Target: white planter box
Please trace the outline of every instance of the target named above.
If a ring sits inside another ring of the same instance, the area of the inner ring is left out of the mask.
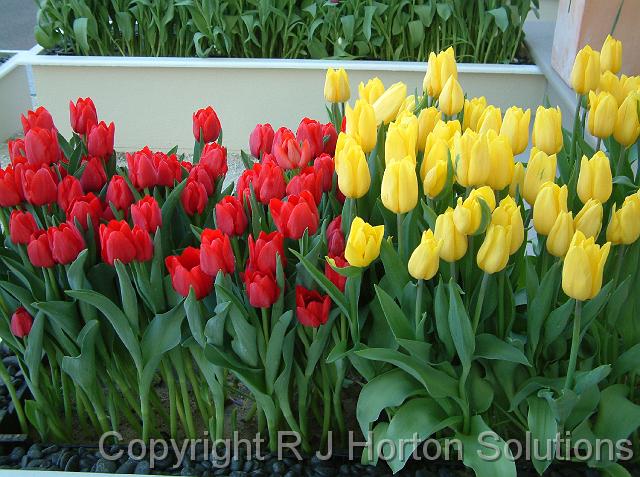
[[[26,67],[18,61],[25,52],[6,52],[0,51],[0,54],[15,54],[8,61],[0,65],[0,144],[8,138],[21,130],[20,114],[25,112],[32,107],[32,103],[28,83],[26,71]]]
[[[205,59],[111,57],[71,57],[38,55],[36,48],[23,60],[32,66],[37,104],[48,108],[62,134],[69,135],[69,100],[89,96],[94,99],[100,119],[116,123],[116,148],[120,150],[134,150],[145,146],[165,150],[177,145],[182,150],[192,150],[192,112],[210,104],[216,109],[223,126],[223,142],[232,151],[248,148],[248,137],[255,124],[269,122],[276,128],[283,125],[295,129],[304,116],[327,121],[323,91],[325,72],[328,67],[344,67],[349,73],[352,97],[356,96],[358,83],[378,75],[387,87],[397,81],[405,81],[411,90],[421,87],[426,67],[426,63],[364,61]],[[459,78],[467,96],[485,95],[490,103],[505,108],[515,104],[524,107],[534,107],[542,102],[546,84],[545,78],[537,66],[487,65],[460,64]]]

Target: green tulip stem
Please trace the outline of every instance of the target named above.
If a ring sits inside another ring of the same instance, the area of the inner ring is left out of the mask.
[[[476,334],[480,319],[482,309],[488,283],[489,277],[490,276],[488,273],[484,272],[479,292],[478,299],[475,310],[473,321],[473,328],[474,334]]]
[[[623,243],[617,247],[617,253],[615,270],[614,277],[614,288],[618,286],[622,266],[624,258],[623,258],[626,247]]]
[[[582,97],[579,93],[577,96],[577,103],[574,116],[573,130],[570,150],[569,159],[570,161],[574,160],[574,156],[576,151],[577,138],[578,132],[578,127],[580,123],[580,112],[582,100]]]
[[[498,274],[498,331],[500,339],[505,339],[505,326],[504,303],[504,297],[505,275],[505,271],[501,270]]]
[[[621,175],[622,174],[623,166],[627,156],[627,153],[628,149],[623,147],[621,147],[615,174],[616,177]]]
[[[576,303],[574,315],[574,319],[570,357],[566,379],[564,386],[564,391],[568,390],[572,387],[577,361],[577,357],[580,345],[581,337],[581,325],[582,303],[580,300],[576,300]]]
[[[331,419],[331,389],[325,362],[323,359],[320,363],[320,368],[322,380],[323,411],[321,449],[326,445]]]
[[[401,260],[404,262],[403,250],[403,214],[399,213],[395,215],[397,215],[397,230],[398,252],[398,256],[399,254]]]
[[[8,391],[15,410],[17,415],[20,427],[22,433],[27,434],[28,432],[28,427],[26,418],[22,404],[19,399],[16,392],[15,387],[12,382],[9,374],[2,360],[0,358],[0,380],[3,381]]]
[[[601,140],[602,142],[601,138],[598,137],[597,139],[596,146],[596,152],[600,150],[601,148]]]
[[[267,308],[261,308],[262,323],[264,338],[265,340],[265,344],[268,346],[270,333],[269,332],[270,327],[269,324],[269,309]]]
[[[425,337],[421,336],[418,336],[419,325],[421,320],[422,312],[422,303],[424,284],[424,280],[420,279],[417,282],[417,290],[415,308],[415,316],[414,323],[416,331],[416,339],[422,340]]]

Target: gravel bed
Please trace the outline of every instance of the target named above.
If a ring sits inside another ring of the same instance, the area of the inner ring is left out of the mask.
[[[17,392],[23,386],[24,382],[22,372],[19,367],[17,359],[8,349],[4,344],[0,342],[0,358],[7,369],[7,370],[12,378],[12,383]],[[8,411],[9,404],[12,402],[8,391],[2,380],[0,378],[0,422],[2,422],[2,413]]]

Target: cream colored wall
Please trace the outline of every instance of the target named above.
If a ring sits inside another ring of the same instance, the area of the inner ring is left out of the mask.
[[[7,68],[4,73],[0,72],[0,143],[4,141],[19,131],[21,131],[20,114],[31,108],[31,100],[25,68],[24,66],[15,66],[12,68]]]

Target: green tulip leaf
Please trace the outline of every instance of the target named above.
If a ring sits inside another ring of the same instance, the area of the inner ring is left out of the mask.
[[[521,364],[527,366],[531,366],[531,365],[522,351],[512,345],[501,340],[493,334],[481,334],[476,337],[475,357],[493,360],[502,360]]]
[[[122,308],[135,334],[139,334],[139,325],[138,321],[139,317],[138,310],[138,300],[129,275],[123,263],[119,260],[115,260],[114,265],[118,276],[120,292],[121,296]]]
[[[565,330],[575,307],[575,299],[569,299],[564,303],[550,313],[544,324],[544,341],[547,346],[554,342]]]
[[[540,447],[538,451],[532,453],[533,465],[541,476],[552,462],[554,458],[557,444],[556,440],[558,429],[558,424],[555,418],[547,400],[533,396],[528,399],[528,410],[527,421],[529,430],[532,436],[532,441],[537,443]]]
[[[285,335],[293,317],[293,311],[289,310],[278,318],[272,329],[265,361],[265,377],[267,388],[267,393],[271,394],[275,384],[276,378],[280,369],[282,351]]]
[[[81,350],[80,355],[76,357],[64,356],[62,360],[62,368],[73,380],[76,384],[80,386],[93,402],[97,399],[96,376],[95,353],[96,340],[98,336],[99,328],[99,324],[97,320],[92,320],[85,325],[78,336],[78,341]]]
[[[410,321],[392,297],[377,285],[373,285],[380,304],[389,325],[396,339],[415,340],[415,333],[410,325]]]
[[[380,255],[385,271],[385,276],[388,277],[388,282],[394,297],[395,298],[401,298],[403,293],[404,288],[410,280],[410,277],[406,267],[398,253],[389,240],[383,240],[381,244]]]
[[[191,287],[188,295],[184,302],[184,307],[189,327],[193,337],[200,346],[204,347],[206,343],[205,336],[205,328],[202,304],[196,299],[193,287]]]
[[[452,277],[449,283],[449,293],[450,297],[449,304],[448,322],[452,338],[456,351],[464,369],[469,369],[471,365],[471,361],[475,350],[475,343],[474,334],[469,317],[462,301],[457,284]]]

